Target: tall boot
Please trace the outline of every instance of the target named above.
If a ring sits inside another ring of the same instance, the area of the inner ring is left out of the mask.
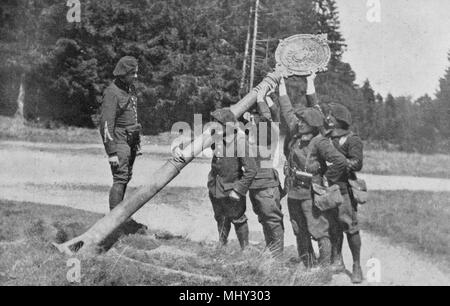
[[[270,248],[273,253],[274,257],[278,257],[282,256],[284,249],[284,229],[282,225],[281,225],[272,230],[273,238],[271,243],[272,247]]]
[[[244,250],[249,244],[249,230],[247,220],[246,222],[237,224],[234,224],[235,229],[238,240],[240,244],[242,250]]]
[[[312,244],[312,240],[311,237],[308,237],[308,247],[309,257],[312,265],[316,265],[317,264],[317,260],[315,252]]]
[[[343,231],[339,231],[335,233],[334,234],[331,244],[332,244],[331,263],[331,268],[333,272],[337,273],[345,271],[345,266],[342,255],[343,235]]]
[[[359,232],[355,234],[347,234],[347,238],[349,246],[350,249],[352,254],[353,260],[353,269],[351,279],[353,284],[354,283],[361,283],[363,279],[362,270],[360,263],[361,238]]]
[[[281,256],[283,252],[284,248],[284,228],[282,224],[276,224],[275,226],[263,225],[263,230],[267,247],[273,255],[275,257]]]
[[[111,188],[110,190],[109,197],[109,204],[110,210],[112,210],[123,200],[126,186],[125,184],[115,183],[114,183]]]
[[[229,233],[231,228],[231,221],[224,217],[223,217],[219,220],[217,220],[217,224],[219,236],[219,242],[222,246],[227,244],[228,240]]]
[[[319,239],[318,243],[319,247],[319,264],[323,267],[329,267],[331,258],[331,243],[329,238],[328,237],[324,237]]]
[[[297,248],[300,260],[302,261],[304,265],[307,269],[311,269],[313,266],[315,262],[315,256],[311,240],[308,235],[298,235],[297,237],[296,235],[297,244]]]
[[[110,190],[109,198],[109,202],[110,210],[112,210],[121,202],[122,202],[124,197],[127,186],[126,184],[114,183]],[[148,229],[147,226],[137,222],[130,217],[121,227],[125,234],[145,234]]]

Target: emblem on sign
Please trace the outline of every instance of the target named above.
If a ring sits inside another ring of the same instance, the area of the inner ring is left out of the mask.
[[[311,71],[317,72],[326,71],[331,57],[331,51],[328,44],[327,35],[325,34],[314,35],[308,34],[298,34],[283,40],[281,40],[275,54],[275,58],[277,63],[277,69],[286,77],[295,75],[300,76],[310,75]]]

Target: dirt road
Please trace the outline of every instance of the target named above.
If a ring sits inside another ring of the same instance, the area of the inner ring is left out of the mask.
[[[100,146],[86,145],[33,144],[18,142],[0,142],[0,198],[4,199],[67,206],[97,212],[107,212],[107,189],[111,182],[109,168]],[[371,258],[378,259],[381,265],[381,285],[450,285],[450,276],[445,274],[436,266],[420,256],[404,248],[393,245],[386,239],[364,232],[362,261],[364,265]],[[152,201],[136,214],[136,218],[155,229],[162,229],[187,236],[194,240],[216,240],[216,231],[207,197],[188,202],[183,207],[170,205],[162,200]],[[450,180],[409,177],[378,176],[365,174],[364,177],[372,190],[411,190],[450,191]],[[147,147],[145,156],[137,160],[131,187],[137,187],[145,184],[147,177],[165,162],[167,147]],[[209,167],[208,161],[200,159],[187,166],[183,171],[168,187],[200,187],[204,188]],[[286,215],[286,242],[288,246],[296,243]],[[250,226],[254,232],[260,232],[260,227],[254,214],[249,211]],[[348,284],[348,278],[342,275],[335,278],[333,284],[337,285]],[[345,245],[345,260],[347,267],[351,267],[351,257]],[[284,212],[287,212],[286,203],[283,203]],[[260,239],[260,235],[252,235],[256,239]]]

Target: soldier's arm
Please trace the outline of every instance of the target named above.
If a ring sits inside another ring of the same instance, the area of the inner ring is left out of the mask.
[[[348,139],[348,146],[349,146],[347,159],[348,165],[348,170],[354,172],[362,171],[361,170],[363,166],[363,145],[362,141],[359,137],[355,136],[353,136]]]
[[[344,178],[347,172],[347,160],[344,155],[339,152],[334,146],[329,139],[323,138],[318,141],[316,146],[318,153],[326,162],[327,168],[324,174],[331,186]]]
[[[101,110],[100,131],[106,152],[109,156],[114,155],[117,153],[116,143],[113,136],[115,127],[115,119],[117,107],[117,100],[114,94],[110,91],[106,89],[103,99]]]
[[[317,74],[313,73],[311,75],[306,78],[307,82],[306,99],[307,103],[306,104],[307,107],[313,107],[317,108],[321,111],[319,104],[318,96],[317,96],[314,82],[315,82],[316,75]]]
[[[279,93],[280,93],[279,101],[281,110],[281,114],[284,120],[285,120],[288,127],[289,131],[292,135],[295,134],[298,124],[299,120],[295,114],[289,97],[286,90],[285,84],[283,78],[281,83],[280,81]]]
[[[252,157],[239,157],[240,163],[242,166],[243,170],[243,174],[240,180],[235,183],[233,189],[236,192],[240,195],[244,197],[245,197],[248,190],[253,180],[257,173],[258,169],[257,161],[256,158]]]
[[[280,110],[279,106],[275,103],[270,95],[267,95],[266,98],[267,105],[268,105],[272,120],[272,122],[280,122]]]
[[[306,97],[307,104],[305,105],[308,107],[318,107],[319,105],[319,101],[316,93],[312,93],[314,94],[307,94]]]
[[[272,118],[270,108],[268,104],[269,103],[270,103],[267,99],[268,97],[258,94],[257,99],[257,108],[260,115],[267,121],[272,121]]]

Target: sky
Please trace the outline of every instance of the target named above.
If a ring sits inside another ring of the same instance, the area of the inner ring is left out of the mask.
[[[438,88],[440,78],[444,76],[446,70],[450,65],[447,54],[450,50],[450,0],[336,0],[338,7],[341,25],[341,31],[346,41],[347,49],[343,56],[344,61],[350,63],[357,76],[356,83],[361,84],[368,78],[374,90],[384,96],[391,92],[394,96],[406,95],[417,98],[425,94],[434,95]],[[379,1],[380,21],[376,21],[376,5]]]

